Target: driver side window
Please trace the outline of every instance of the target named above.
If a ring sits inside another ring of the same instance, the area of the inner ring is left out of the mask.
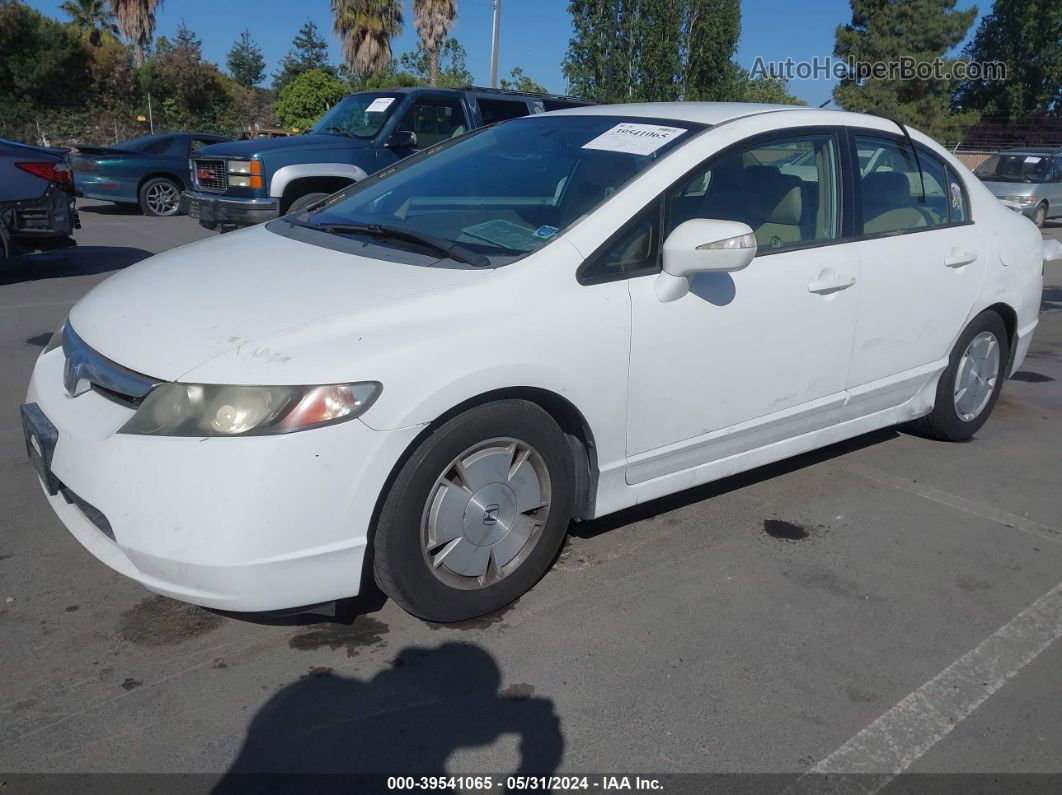
[[[418,149],[426,148],[462,134],[468,130],[465,114],[461,101],[454,97],[421,97],[416,99],[397,126],[396,130],[413,132],[416,136]]]

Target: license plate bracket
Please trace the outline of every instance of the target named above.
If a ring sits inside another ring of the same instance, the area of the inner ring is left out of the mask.
[[[57,495],[61,484],[51,471],[52,459],[58,438],[58,431],[35,402],[20,406],[20,408],[27,453],[32,465],[37,472],[48,494],[52,496]]]

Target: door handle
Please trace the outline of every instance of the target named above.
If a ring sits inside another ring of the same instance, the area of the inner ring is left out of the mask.
[[[807,288],[810,293],[827,294],[846,289],[855,284],[857,278],[850,276],[846,277],[837,277],[815,280],[809,283]]]
[[[971,263],[977,259],[977,254],[953,249],[950,255],[946,256],[944,261],[945,265],[950,268],[958,268]]]

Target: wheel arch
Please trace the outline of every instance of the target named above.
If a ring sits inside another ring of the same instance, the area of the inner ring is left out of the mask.
[[[159,171],[148,173],[140,179],[137,185],[137,197],[139,201],[140,192],[145,184],[150,180],[156,178],[165,178],[175,182],[180,190],[188,189],[185,182],[181,177],[171,172]]]
[[[371,556],[378,519],[387,495],[403,466],[427,436],[453,417],[477,406],[501,400],[512,399],[525,400],[534,404],[548,413],[560,427],[566,438],[572,454],[576,476],[574,519],[579,520],[591,519],[594,514],[598,477],[596,445],[592,430],[581,411],[566,398],[548,389],[526,386],[515,386],[490,390],[469,398],[451,407],[426,425],[409,444],[393,465],[376,500],[368,532],[368,556]],[[367,559],[366,570],[371,572],[371,560]]]
[[[346,177],[336,176],[308,176],[295,179],[287,183],[280,198],[280,213],[285,213],[292,203],[305,194],[319,192],[329,194],[334,193],[352,184],[354,180]]]

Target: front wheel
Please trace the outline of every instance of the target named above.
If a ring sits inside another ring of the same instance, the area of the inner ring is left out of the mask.
[[[1032,219],[1037,227],[1043,227],[1047,217],[1047,204],[1041,203],[1035,211]]]
[[[520,400],[503,400],[472,408],[441,425],[422,442],[402,467],[384,501],[377,526],[374,545],[374,574],[380,588],[410,613],[427,620],[443,622],[460,621],[496,611],[525,593],[546,571],[560,548],[573,512],[574,465],[564,434],[549,414],[535,404]]]
[[[150,216],[172,216],[178,214],[180,206],[180,188],[173,180],[163,177],[158,177],[147,180],[142,186],[139,193],[139,203],[144,214]]]
[[[949,363],[938,383],[933,413],[915,422],[918,429],[928,436],[945,441],[960,441],[970,438],[987,420],[998,398],[1005,376],[1004,370],[1009,360],[1008,336],[1003,321],[996,312],[989,310],[977,316],[968,326],[958,340],[950,356]]]

